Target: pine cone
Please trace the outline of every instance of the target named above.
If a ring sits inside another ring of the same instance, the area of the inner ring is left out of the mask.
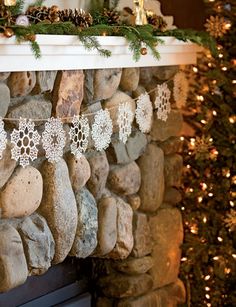
[[[5,19],[6,20],[6,24],[10,24],[10,23],[12,19],[11,13],[9,9],[6,9],[8,8],[4,5],[0,4],[0,17],[1,19]]]
[[[104,8],[102,15],[105,17],[107,24],[112,25],[117,24],[120,16],[119,15],[118,11],[117,11],[113,9],[111,10]]]
[[[30,6],[27,10],[25,14],[29,19],[30,22],[36,24],[42,21],[49,20],[49,8],[45,6]]]
[[[73,23],[74,25],[79,27],[84,28],[91,26],[93,22],[93,20],[92,16],[88,13],[81,9],[77,10],[76,8],[75,10],[69,9],[65,9],[59,12],[60,21],[64,22],[69,21]]]
[[[158,30],[163,31],[166,29],[167,25],[166,21],[163,19],[164,18],[155,14],[147,16],[147,20],[149,24],[151,24],[154,28]]]

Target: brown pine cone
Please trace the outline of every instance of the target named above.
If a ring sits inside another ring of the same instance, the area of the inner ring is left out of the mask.
[[[0,17],[1,19],[5,19],[6,21],[5,25],[10,24],[10,23],[12,19],[11,13],[9,9],[6,9],[8,8],[4,5],[0,4]]]
[[[50,21],[49,16],[49,10],[51,9],[45,6],[30,6],[27,10],[25,14],[29,19],[30,22],[36,24],[42,21],[48,20],[49,21]]]
[[[120,16],[119,15],[118,11],[117,11],[113,9],[111,10],[104,8],[103,13],[104,17],[107,19],[107,23],[110,25],[117,24]]]
[[[164,31],[166,29],[167,25],[166,21],[164,20],[162,16],[159,16],[155,14],[151,15],[148,15],[147,18],[148,23],[152,25],[155,29],[162,31]]]
[[[69,21],[73,23],[74,25],[79,27],[84,28],[91,26],[93,22],[93,20],[92,16],[88,13],[81,9],[77,10],[79,9],[71,10],[73,9],[65,9],[59,12],[60,21],[64,22]]]

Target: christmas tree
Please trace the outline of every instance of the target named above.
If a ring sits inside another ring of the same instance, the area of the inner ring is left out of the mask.
[[[182,271],[182,278],[185,282],[188,296],[187,306],[206,306],[211,307],[236,306],[236,294],[235,290],[236,280],[236,213],[235,209],[236,183],[235,163],[236,133],[235,125],[236,119],[235,105],[236,95],[236,0],[231,0],[224,1],[206,0],[207,13],[206,30],[217,40],[218,55],[213,57],[208,51],[202,52],[197,65],[191,68],[190,79],[191,90],[189,102],[186,108],[185,117],[187,124],[191,125],[192,137],[186,137],[184,142],[185,170],[183,188],[184,199],[180,207],[184,216],[185,232],[185,242],[183,246]]]

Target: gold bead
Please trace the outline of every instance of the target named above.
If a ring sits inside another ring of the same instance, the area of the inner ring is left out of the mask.
[[[147,48],[146,47],[142,47],[140,51],[142,55],[147,55]]]
[[[12,37],[14,35],[14,31],[10,28],[5,28],[4,33],[3,32],[4,36],[6,36],[8,38]]]

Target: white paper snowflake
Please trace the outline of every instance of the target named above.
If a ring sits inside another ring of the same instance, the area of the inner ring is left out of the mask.
[[[163,83],[162,85],[157,85],[157,96],[155,102],[155,106],[157,110],[157,118],[161,120],[166,121],[171,110],[170,99],[171,93],[167,85],[167,83]]]
[[[186,104],[188,93],[188,81],[186,78],[184,73],[182,72],[180,72],[176,74],[174,78],[174,88],[173,93],[176,104],[178,108],[184,107]]]
[[[153,112],[152,103],[148,94],[146,93],[140,95],[137,101],[136,116],[136,121],[139,127],[140,131],[144,133],[148,133],[150,131],[152,123]]]
[[[132,124],[134,116],[130,104],[127,102],[126,102],[119,105],[118,113],[118,117],[117,122],[119,126],[119,139],[125,144],[127,141],[132,131]]]
[[[42,139],[43,147],[46,153],[46,157],[50,163],[58,162],[63,155],[63,148],[65,147],[66,139],[65,132],[63,129],[63,124],[60,119],[54,118],[49,118],[45,125],[45,129],[42,135]]]
[[[96,113],[92,127],[92,131],[91,133],[95,148],[99,151],[105,150],[109,145],[111,140],[112,131],[113,127],[111,118],[108,110],[101,110]]]
[[[6,149],[7,139],[7,134],[5,130],[4,129],[4,123],[1,117],[0,120],[0,159],[2,159],[2,155],[4,150]]]
[[[72,125],[69,132],[70,140],[72,141],[71,146],[71,151],[76,157],[77,158],[81,158],[83,153],[86,151],[88,144],[88,140],[90,128],[89,127],[88,119],[86,118],[82,115],[83,116],[74,116],[73,120],[72,121]]]
[[[38,150],[36,146],[39,145],[40,139],[41,138],[39,134],[36,130],[34,130],[35,125],[30,118],[29,120],[26,119],[20,119],[19,124],[19,128],[18,130],[14,129],[11,135],[11,142],[14,146],[12,150],[11,151],[12,159],[16,160],[17,162],[19,159],[19,164],[23,167],[25,167],[29,165],[30,160],[33,161],[37,158]]]

